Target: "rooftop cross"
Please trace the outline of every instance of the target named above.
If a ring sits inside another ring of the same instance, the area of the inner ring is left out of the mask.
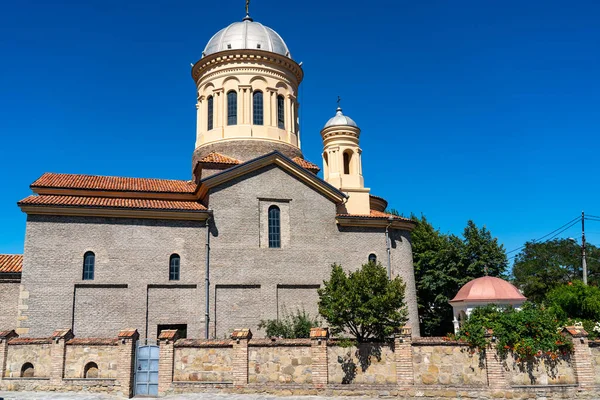
[[[250,0],[246,0],[246,15],[249,15],[249,8]]]
[[[339,96],[338,95],[337,102],[338,106],[338,110],[341,110],[341,103],[340,105],[341,101],[341,97]]]

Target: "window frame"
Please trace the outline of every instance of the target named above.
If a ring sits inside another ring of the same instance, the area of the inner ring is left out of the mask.
[[[175,253],[170,256],[169,261],[169,281],[179,281],[181,276],[181,257],[176,253]],[[173,263],[176,261],[176,264]]]
[[[271,205],[268,209],[268,248],[281,248],[281,209],[276,205]]]
[[[377,262],[377,255],[374,253],[370,253],[368,256],[368,262],[371,263],[371,262],[376,264]],[[374,260],[372,260],[370,259],[374,258]]]
[[[212,95],[207,97],[207,131],[213,130],[214,126],[214,98]]]
[[[227,125],[237,125],[237,93],[234,89],[227,92]]]
[[[277,125],[279,129],[285,129],[285,99],[283,95],[278,95],[277,98]]]
[[[264,125],[264,96],[262,91],[257,90],[253,92],[252,99],[253,107],[252,105],[253,117],[253,125]],[[260,101],[256,101],[258,97],[260,97]]]
[[[83,261],[82,280],[94,280],[95,276],[95,253],[91,251],[88,251],[84,254]],[[90,260],[91,258],[91,262],[87,262]]]

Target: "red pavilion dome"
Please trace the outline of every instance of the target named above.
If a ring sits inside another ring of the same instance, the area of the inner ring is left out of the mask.
[[[524,302],[526,299],[514,285],[502,279],[495,277],[485,276],[470,281],[462,287],[454,298],[449,303],[468,302],[485,302],[492,303],[496,301],[500,301],[504,302],[511,301],[517,301]]]

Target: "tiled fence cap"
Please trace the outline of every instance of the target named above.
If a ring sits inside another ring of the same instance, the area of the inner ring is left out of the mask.
[[[8,340],[12,338],[18,337],[18,334],[13,330],[7,330],[5,331],[0,331],[0,341],[3,340]]]
[[[176,330],[162,330],[158,338],[160,340],[169,340],[173,341],[177,340],[178,336],[178,331]]]
[[[71,329],[58,329],[53,332],[52,336],[52,339],[63,339],[68,340],[74,337],[73,333],[72,333]]]
[[[582,326],[568,326],[563,328],[562,333],[567,333],[571,335],[573,337],[587,337],[588,333],[586,332]]]
[[[251,339],[252,337],[252,332],[248,329],[236,329],[232,332],[231,337],[231,339]]]
[[[140,337],[139,336],[137,329],[124,329],[120,331],[118,335],[119,338],[130,338],[134,340],[135,340]]]
[[[310,329],[310,338],[313,339],[327,339],[329,336],[329,332],[328,328],[323,328],[315,327]]]

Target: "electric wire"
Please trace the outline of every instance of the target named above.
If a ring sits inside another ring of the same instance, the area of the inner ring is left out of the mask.
[[[577,222],[582,218],[578,216],[562,226],[547,234],[539,238],[532,241],[533,243],[537,243],[549,236],[560,230],[568,225],[570,226],[567,229],[569,228]],[[516,249],[506,252],[507,255],[520,250],[524,248],[526,246],[524,245],[517,248]],[[561,232],[558,233],[562,233],[562,230]]]

